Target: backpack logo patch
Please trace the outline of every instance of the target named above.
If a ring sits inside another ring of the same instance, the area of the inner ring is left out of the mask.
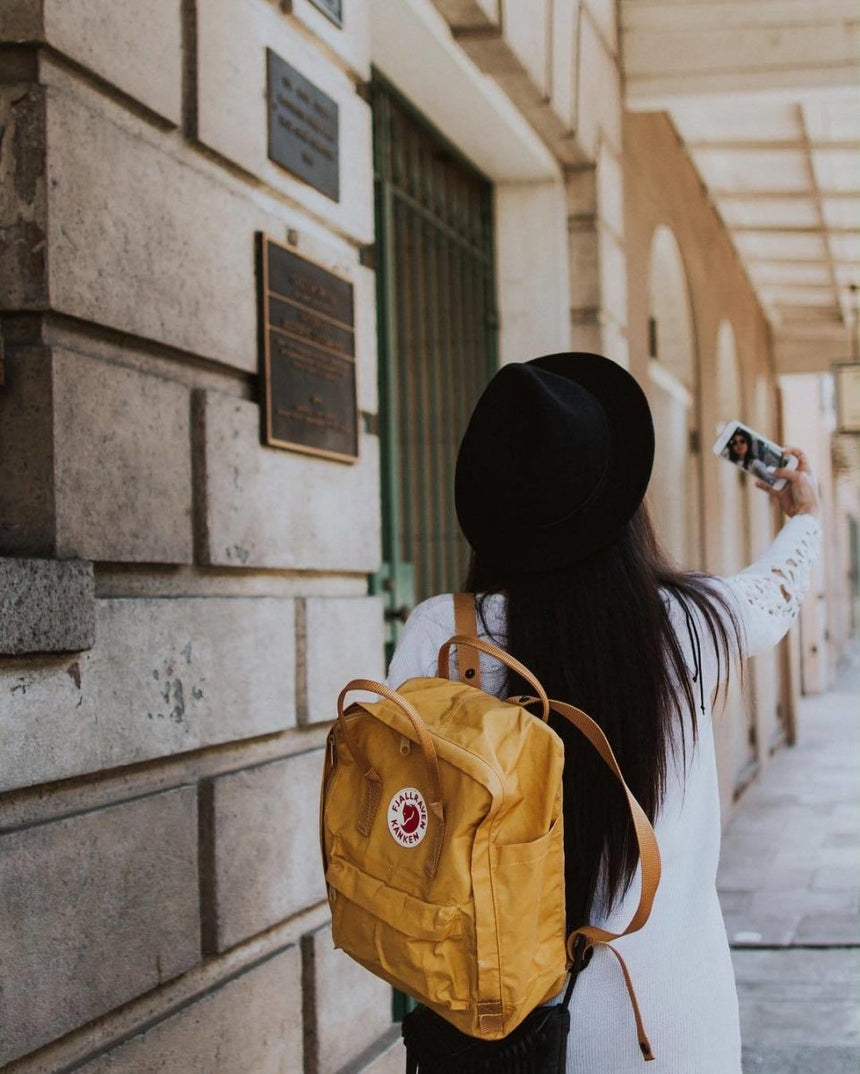
[[[427,807],[423,796],[420,791],[412,787],[407,787],[398,791],[392,798],[389,804],[387,817],[389,830],[392,836],[399,845],[409,848],[417,846],[423,839],[427,830]]]

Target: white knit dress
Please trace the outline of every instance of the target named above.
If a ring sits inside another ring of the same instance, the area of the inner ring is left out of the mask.
[[[699,715],[696,747],[687,750],[686,771],[680,759],[669,777],[665,799],[655,825],[662,861],[662,876],[650,919],[642,931],[616,942],[629,967],[656,1061],[645,1065],[638,1046],[631,1007],[617,962],[607,950],[596,949],[592,962],[576,984],[571,1003],[572,1022],[566,1074],[741,1074],[741,1054],[736,990],[728,944],[716,890],[721,826],[711,707],[718,681],[718,660],[706,626],[698,621],[706,714]],[[742,626],[745,657],[773,647],[787,631],[807,590],[820,543],[820,525],[811,515],[800,515],[788,521],[765,554],[743,572],[721,582],[736,608]],[[388,680],[394,686],[411,677],[435,675],[437,649],[454,631],[453,599],[449,593],[424,601],[411,613],[391,663]],[[621,904],[609,917],[595,908],[590,922],[618,931],[625,927],[639,899],[636,881]],[[494,595],[483,603],[491,640],[505,639],[505,599]],[[673,624],[693,675],[696,663],[693,643],[682,607],[670,601]],[[483,687],[493,693],[502,691],[504,670],[482,656]]]

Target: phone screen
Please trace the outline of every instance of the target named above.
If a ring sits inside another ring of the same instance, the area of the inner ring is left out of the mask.
[[[759,436],[745,426],[736,425],[720,454],[738,467],[771,485],[775,485],[781,480],[773,475],[773,471],[788,464],[788,458],[771,442]]]

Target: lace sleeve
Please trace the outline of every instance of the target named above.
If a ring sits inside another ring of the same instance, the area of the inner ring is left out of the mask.
[[[735,600],[743,629],[745,656],[752,656],[776,644],[789,629],[810,586],[812,569],[819,554],[821,539],[821,526],[815,517],[804,513],[788,520],[767,551],[749,567],[725,581]]]

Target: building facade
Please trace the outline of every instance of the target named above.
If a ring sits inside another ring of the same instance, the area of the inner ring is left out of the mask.
[[[779,369],[772,322],[673,119],[663,111],[626,108],[616,5],[608,0],[247,0],[154,0],[149,5],[91,0],[5,0],[0,13],[0,331],[0,1063],[12,1072],[388,1073],[401,1067],[390,989],[332,949],[318,847],[318,794],[324,744],[340,685],[354,676],[384,677],[386,650],[416,600],[462,583],[466,551],[452,521],[452,460],[471,405],[496,365],[568,348],[601,352],[629,367],[648,391],[659,438],[650,503],[663,543],[682,566],[732,573],[765,546],[779,524],[770,504],[709,453],[718,426],[733,417],[811,447],[822,480],[828,521],[828,550],[800,628],[734,687],[718,729],[725,809],[792,731],[797,691],[825,689],[853,627],[849,574],[856,580],[857,488],[850,457],[832,467],[833,404],[821,366]]]

